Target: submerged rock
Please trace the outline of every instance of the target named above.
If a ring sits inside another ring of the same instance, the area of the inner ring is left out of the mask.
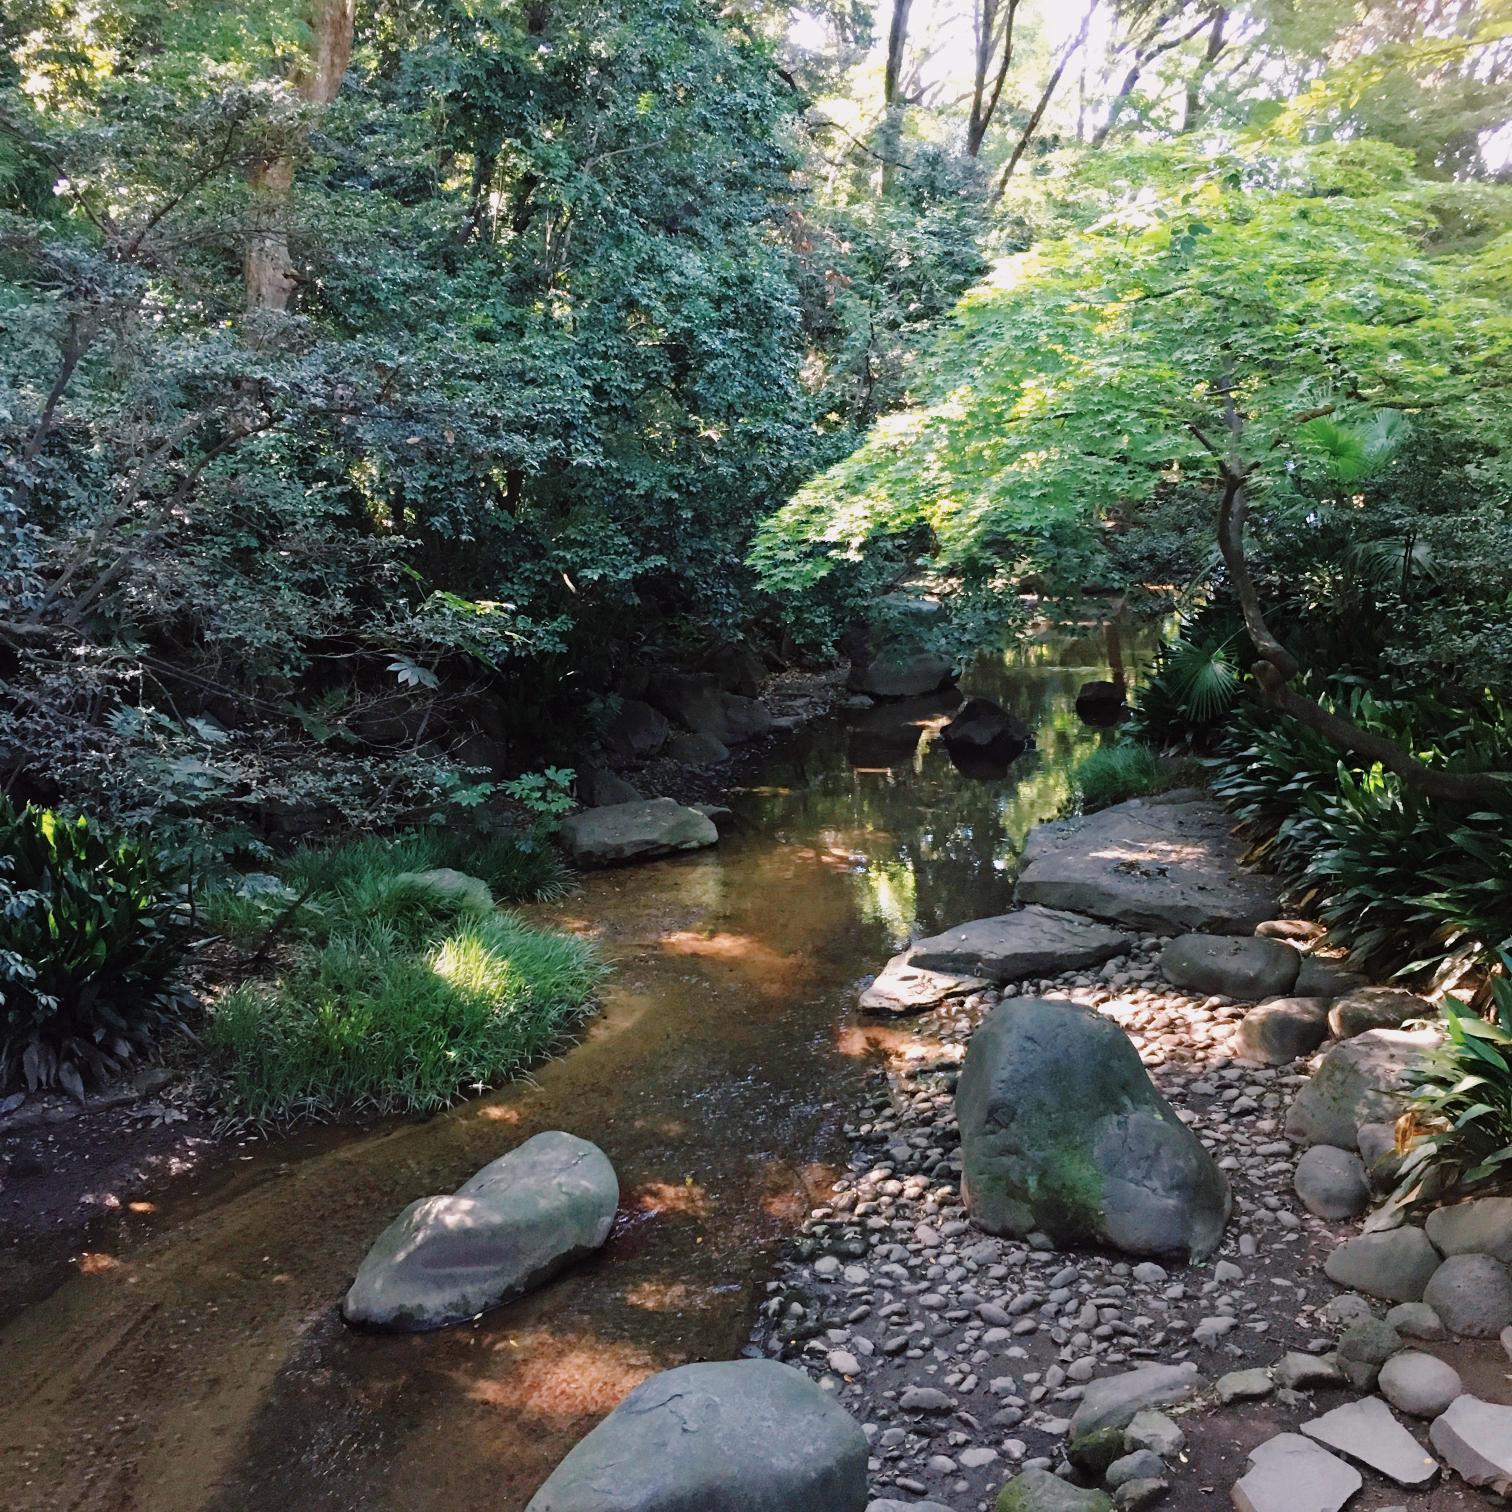
[[[618,1202],[618,1179],[607,1157],[594,1144],[558,1130],[539,1134],[480,1170],[451,1195],[426,1197],[410,1204],[378,1238],[363,1261],[343,1303],[343,1315],[350,1323],[398,1331],[421,1331],[466,1319],[536,1287],[574,1260],[599,1248],[609,1236]]]
[[[993,1010],[970,1041],[956,1094],[963,1158],[963,1195],[973,1220],[988,1232],[1019,1237],[1040,1230],[1062,1245],[1101,1243],[1134,1255],[1203,1258],[1217,1246],[1230,1208],[1229,1184],[1207,1151],[1157,1091],[1123,1030],[1091,1009],[1058,1000],[1014,999]]]
[[[867,1505],[867,1440],[859,1425],[824,1391],[797,1370],[769,1359],[684,1365],[653,1376],[630,1393],[617,1408],[573,1448],[528,1504],[527,1512],[791,1512],[863,1512]]]
[[[1028,837],[1017,892],[1018,901],[1077,911],[1121,925],[1161,932],[1246,932],[1278,912],[1274,882],[1246,870],[1242,864],[1243,846],[1231,835],[1232,821],[1216,803],[1206,800],[1162,804],[1131,800],[1084,817],[1035,826]]]
[[[1082,684],[1076,696],[1075,707],[1078,717],[1083,723],[1104,728],[1117,724],[1128,712],[1124,684],[1099,679]]]
[[[1018,755],[1033,742],[1033,733],[1018,717],[991,699],[976,697],[968,700],[940,731],[940,739],[952,753],[962,752],[1007,761]]]
[[[608,805],[569,816],[561,824],[561,834],[572,861],[581,866],[600,866],[666,855],[716,844],[719,830],[708,816],[665,797],[638,802]]]

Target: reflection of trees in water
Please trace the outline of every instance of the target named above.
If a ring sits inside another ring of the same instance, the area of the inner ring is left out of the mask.
[[[761,826],[788,840],[848,852],[856,857],[852,875],[861,919],[896,939],[1008,908],[1018,853],[1031,826],[1058,813],[1070,795],[1070,770],[1081,757],[1114,735],[1085,725],[1075,713],[1075,696],[1084,681],[1111,677],[1107,639],[1100,633],[1068,641],[1032,642],[978,662],[962,680],[962,693],[993,698],[1016,713],[1035,731],[1036,745],[1013,763],[1005,779],[978,781],[958,773],[935,734],[952,700],[914,700],[875,707],[843,720],[824,720],[799,739],[789,791],[762,799]],[[1127,676],[1136,683],[1141,660],[1151,646],[1123,635],[1116,648]]]

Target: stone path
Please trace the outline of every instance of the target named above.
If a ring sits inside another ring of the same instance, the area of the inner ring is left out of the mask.
[[[1322,1263],[1359,1229],[1354,1220],[1324,1218],[1293,1189],[1302,1143],[1287,1136],[1287,1112],[1307,1079],[1305,1063],[1266,1066],[1249,1059],[1237,1031],[1251,1005],[1170,985],[1157,966],[1169,938],[1150,932],[1101,965],[958,993],[893,1037],[887,1069],[849,1129],[854,1157],[827,1204],[814,1210],[765,1301],[749,1353],[781,1358],[804,1369],[866,1426],[873,1496],[910,1504],[926,1498],[956,1512],[986,1512],[1018,1470],[1065,1471],[1068,1447],[1088,1485],[1102,1477],[1109,1494],[1064,1506],[1206,1508],[1233,1504],[1260,1512],[1300,1512],[1295,1466],[1313,1466],[1321,1512],[1364,1490],[1351,1507],[1443,1509],[1495,1505],[1454,1478],[1434,1480],[1455,1424],[1439,1417],[1430,1444],[1427,1421],[1372,1395],[1383,1360],[1409,1344],[1443,1370],[1465,1363],[1464,1346],[1405,1334],[1414,1317],[1383,1318],[1391,1300],[1341,1299]],[[1058,1252],[1044,1235],[993,1239],[971,1225],[962,1201],[954,1092],[966,1040],[997,1003],[1017,997],[1062,997],[1094,1008],[1126,1031],[1159,1089],[1229,1175],[1235,1208],[1219,1251],[1205,1264],[1182,1268],[1097,1252]],[[1146,1365],[1189,1368],[1201,1387],[1167,1399],[1157,1422],[1134,1435],[1127,1416],[1097,1443],[1072,1426],[1096,1384]],[[1464,1387],[1498,1405],[1512,1402],[1507,1360],[1483,1345]],[[1498,1426],[1456,1407],[1473,1444],[1459,1452],[1468,1463]],[[1410,1389],[1434,1390],[1421,1371]]]

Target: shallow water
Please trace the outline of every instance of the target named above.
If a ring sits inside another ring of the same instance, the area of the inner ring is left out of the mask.
[[[831,715],[758,761],[732,802],[738,824],[715,851],[589,877],[576,895],[539,915],[598,938],[614,966],[601,1013],[575,1048],[522,1082],[423,1123],[329,1132],[264,1150],[167,1207],[157,1229],[102,1255],[0,1333],[0,1505],[10,1508],[244,1509],[521,1507],[568,1447],[647,1373],[684,1361],[739,1353],[775,1247],[817,1197],[846,1151],[840,1127],[875,1052],[896,1030],[857,1025],[851,1014],[855,985],[909,935],[1006,908],[1022,836],[1065,800],[1070,764],[1105,737],[1075,717],[1076,688],[1109,672],[1101,634],[1036,643],[973,668],[963,691],[998,698],[1035,729],[1037,745],[997,781],[962,776],[934,737],[953,700],[923,700]],[[340,1324],[336,1305],[368,1242],[414,1196],[446,1189],[533,1132],[560,1126],[600,1143],[621,1173],[622,1211],[607,1249],[534,1295],[459,1328],[408,1338],[356,1333]]]

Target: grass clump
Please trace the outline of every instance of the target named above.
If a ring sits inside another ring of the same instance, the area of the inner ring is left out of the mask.
[[[468,892],[437,890],[414,875],[445,865],[484,878],[504,896],[562,890],[566,876],[553,857],[549,868],[505,836],[466,852],[450,838],[417,831],[389,842],[367,839],[298,854],[259,888],[223,892],[206,901],[205,915],[226,937],[248,944],[278,930],[280,969],[227,991],[212,1008],[205,1039],[221,1061],[235,1112],[255,1124],[283,1124],[342,1113],[428,1112],[507,1079],[549,1050],[584,1017],[604,970],[592,947],[574,937],[536,928]]]
[[[1119,742],[1097,748],[1079,761],[1073,771],[1073,784],[1083,812],[1091,812],[1134,797],[1144,796],[1167,790],[1175,784],[1175,777],[1150,747],[1132,742]]]

